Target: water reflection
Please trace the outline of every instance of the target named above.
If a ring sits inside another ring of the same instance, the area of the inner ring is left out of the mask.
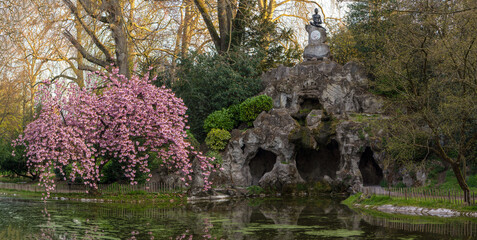
[[[419,218],[414,218],[394,217],[384,218],[371,216],[364,214],[362,216],[363,220],[370,224],[374,226],[378,226],[391,229],[402,230],[409,232],[419,232],[432,233],[441,235],[445,235],[455,237],[460,237],[466,239],[474,239],[477,235],[477,223],[470,221],[452,221],[448,222],[444,221],[440,222],[432,218],[428,220]]]
[[[0,239],[167,239],[278,239],[282,240],[289,239],[470,239],[477,236],[477,224],[469,219],[457,219],[419,218],[377,217],[361,212],[355,212],[343,205],[339,205],[339,199],[324,198],[316,199],[299,198],[295,199],[258,199],[240,200],[218,203],[200,203],[172,209],[162,209],[151,206],[120,204],[66,202],[46,202],[9,198],[0,198]]]

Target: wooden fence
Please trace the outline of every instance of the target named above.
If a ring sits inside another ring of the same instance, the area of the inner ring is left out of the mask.
[[[111,184],[99,184],[98,189],[102,193],[127,193],[137,191],[143,191],[151,193],[179,192],[184,191],[184,185],[180,184],[160,182],[147,182],[149,183],[135,185],[125,184],[119,184],[115,183]],[[55,190],[51,193],[84,193],[90,188],[83,184],[75,184],[57,183]],[[44,187],[33,184],[7,183],[0,183],[0,189],[10,189],[28,191],[37,192],[41,192],[45,191]]]
[[[393,197],[397,197],[407,199],[414,199],[431,200],[447,202],[461,204],[465,203],[464,200],[464,191],[450,190],[431,189],[409,188],[384,188],[376,186],[370,186],[368,187],[362,187],[361,192],[365,194],[371,194],[388,196]],[[476,204],[477,194],[474,192],[470,192],[470,202],[471,206]]]

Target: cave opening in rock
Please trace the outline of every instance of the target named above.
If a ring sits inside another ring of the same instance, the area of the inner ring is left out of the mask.
[[[316,97],[302,97],[299,102],[300,104],[300,110],[303,111],[310,111],[314,109],[322,109],[322,106],[318,98]]]
[[[264,174],[272,170],[274,165],[276,161],[277,156],[273,153],[269,151],[259,148],[259,149],[256,155],[251,159],[249,163],[250,171],[252,178],[252,184],[250,185],[258,185],[259,180],[261,179]]]
[[[305,181],[310,182],[314,182],[322,180],[325,175],[326,175],[332,178],[336,178],[336,173],[339,169],[340,156],[339,147],[338,143],[334,140],[331,140],[331,142],[325,146],[320,146],[319,150],[311,149],[302,149],[298,150],[296,157],[296,165],[300,175]]]
[[[366,147],[366,149],[365,150],[361,156],[359,163],[359,169],[361,173],[363,180],[363,185],[366,186],[375,185],[379,185],[381,181],[383,178],[383,172],[375,160],[373,156],[373,152],[370,147]]]

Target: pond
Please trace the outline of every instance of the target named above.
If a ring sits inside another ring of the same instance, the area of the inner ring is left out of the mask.
[[[0,197],[0,239],[170,239],[349,239],[472,239],[477,237],[477,223],[470,219],[452,219],[413,217],[402,217],[379,214],[372,215],[359,211],[354,211],[339,203],[343,199],[335,198],[252,199],[235,200],[226,202],[190,204],[172,209],[166,209],[130,204],[93,203],[58,201],[50,201],[45,204],[41,201],[6,197]]]

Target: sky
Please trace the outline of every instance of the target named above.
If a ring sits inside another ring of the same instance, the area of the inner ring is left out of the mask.
[[[325,13],[326,17],[339,18],[344,18],[346,14],[348,4],[352,3],[354,1],[350,0],[340,0],[342,1],[336,0],[313,0],[322,6]]]

